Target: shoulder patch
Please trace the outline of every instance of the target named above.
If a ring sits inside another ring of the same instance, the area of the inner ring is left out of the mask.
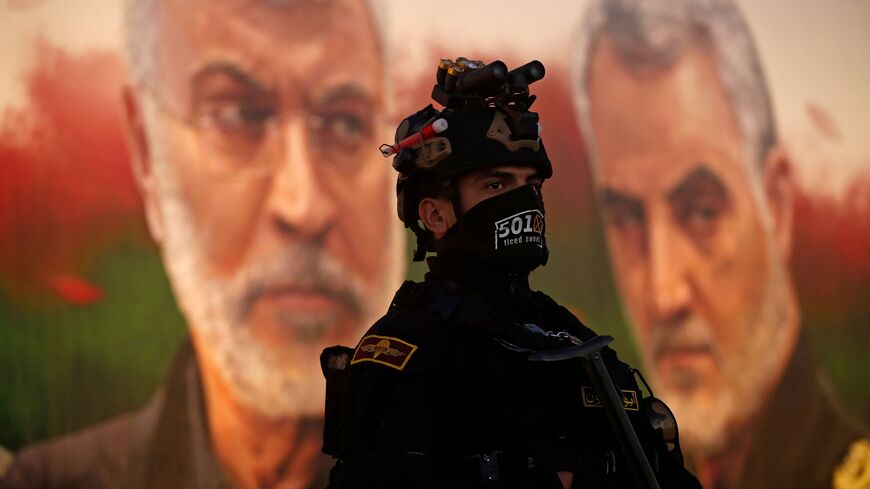
[[[852,443],[844,459],[836,468],[833,475],[833,489],[870,489],[870,440],[862,439]]]
[[[417,346],[404,341],[398,338],[385,336],[373,335],[367,335],[362,339],[357,347],[350,365],[368,361],[378,363],[399,370],[403,370],[412,355],[416,351]]]

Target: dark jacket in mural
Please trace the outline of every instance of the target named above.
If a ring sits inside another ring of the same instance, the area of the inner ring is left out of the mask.
[[[41,488],[86,489],[121,488],[131,489],[172,488],[219,489],[230,487],[212,451],[207,428],[199,375],[191,345],[186,341],[177,354],[164,384],[152,400],[144,408],[86,430],[26,448],[19,453],[0,482],[0,488]],[[326,486],[326,471],[331,461],[324,455],[312,488],[321,488]],[[305,422],[300,436],[322,431],[322,420]]]

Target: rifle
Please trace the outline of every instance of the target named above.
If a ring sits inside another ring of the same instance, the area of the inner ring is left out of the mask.
[[[647,457],[624,409],[623,404],[601,355],[601,350],[615,339],[610,335],[600,335],[584,342],[574,338],[575,346],[559,350],[534,352],[528,359],[532,361],[559,361],[576,358],[580,359],[589,375],[607,416],[622,451],[628,461],[632,473],[639,488],[646,489],[661,489]]]

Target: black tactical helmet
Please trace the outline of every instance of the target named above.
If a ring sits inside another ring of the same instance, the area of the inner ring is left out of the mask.
[[[397,184],[398,214],[401,221],[416,234],[418,243],[413,260],[422,260],[426,252],[434,250],[429,233],[419,225],[418,206],[420,199],[420,183],[425,178],[437,178],[449,189],[456,177],[474,170],[503,165],[527,165],[536,167],[542,178],[551,178],[552,168],[541,140],[537,113],[528,111],[536,97],[529,94],[528,85],[544,77],[544,65],[536,60],[508,72],[504,62],[496,61],[485,66],[482,62],[458,58],[454,60],[441,59],[431,97],[445,108],[437,111],[431,104],[403,120],[397,129],[394,145],[381,145],[384,157],[394,155],[393,166],[399,173]]]

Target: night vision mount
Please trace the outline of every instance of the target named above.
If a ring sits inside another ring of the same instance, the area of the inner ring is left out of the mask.
[[[436,72],[436,83],[433,88],[432,98],[447,109],[465,109],[496,108],[509,117],[514,139],[533,139],[538,137],[538,115],[529,111],[537,96],[529,94],[529,85],[542,79],[545,74],[544,65],[536,59],[510,71],[504,62],[497,60],[485,65],[482,61],[474,61],[461,57],[455,60],[441,59]]]
[[[545,68],[539,60],[533,60],[509,72],[504,62],[497,60],[485,65],[482,61],[459,57],[454,60],[441,58],[436,73],[436,83],[433,88],[431,97],[447,110],[476,110],[495,109],[507,116],[512,140],[536,140],[540,131],[537,114],[528,110],[537,98],[529,93],[529,85],[544,78]],[[405,133],[405,137],[392,145],[381,145],[380,150],[385,158],[394,155],[404,149],[418,146],[421,142],[445,131],[449,125],[444,119],[428,120],[429,116],[438,112],[430,108],[410,117],[407,122],[417,122],[421,119],[427,120],[427,125],[409,131],[401,126],[399,132]]]
[[[453,109],[462,108],[482,108],[486,107],[509,108],[514,111],[527,111],[535,99],[535,95],[529,95],[529,85],[543,78],[545,74],[544,66],[540,61],[534,60],[509,72],[504,62],[497,60],[485,65],[480,61],[472,61],[460,56],[457,60],[441,59],[436,72],[436,83],[433,88],[432,98],[444,107]]]

